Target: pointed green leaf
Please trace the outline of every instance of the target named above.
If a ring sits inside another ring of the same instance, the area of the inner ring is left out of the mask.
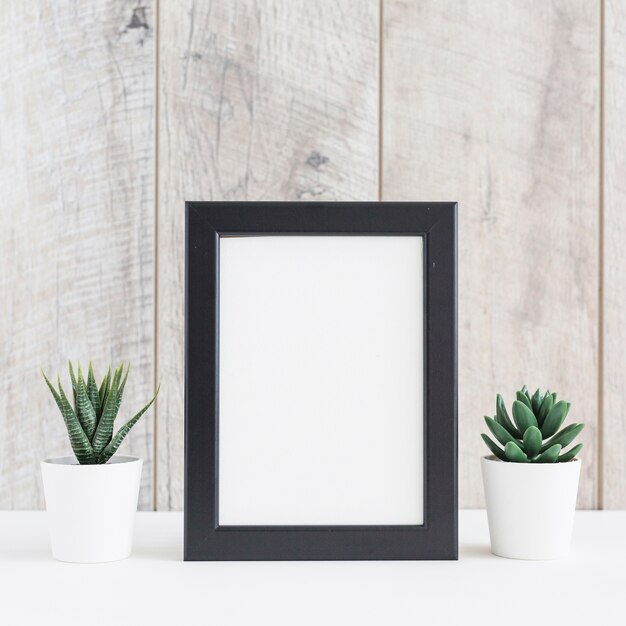
[[[540,454],[533,462],[540,463],[555,463],[562,448],[561,444],[555,444]]]
[[[87,387],[86,387],[80,363],[78,365],[77,389],[76,404],[76,414],[84,432],[90,441],[93,437],[96,427],[97,420],[95,411],[87,394]]]
[[[100,463],[106,463],[115,453],[128,433],[143,414],[145,413],[155,400],[159,392],[160,388],[159,386],[155,395],[146,406],[145,406],[123,426],[119,430],[99,456],[97,461]]]
[[[59,376],[58,383],[59,393],[66,410],[70,412],[69,420],[66,424],[72,447],[76,457],[80,464],[92,464],[96,463],[96,458],[88,438],[81,425],[76,413],[72,408],[66,396],[61,384]]]
[[[544,398],[544,395],[538,387],[531,399],[531,403],[532,407],[531,407],[535,415],[537,415],[539,411]]]
[[[553,403],[556,403],[557,401],[557,393],[552,393],[553,401]]]
[[[80,464],[91,464],[95,463],[95,457],[89,441],[80,424],[77,417],[64,392],[59,379],[59,392],[54,388],[43,371],[42,371],[45,381],[53,396],[64,420],[72,448],[77,459]]]
[[[507,429],[514,437],[521,440],[522,434],[515,426],[512,422],[509,416],[503,399],[501,395],[497,393],[496,408],[496,419],[500,425]]]
[[[77,384],[75,375],[72,363],[70,359],[69,364],[69,370],[71,381],[72,386],[73,394],[74,407],[76,408],[77,393]]]
[[[570,404],[564,401],[559,401],[551,408],[542,425],[541,430],[544,438],[549,438],[557,432],[561,426],[570,408]]]
[[[485,421],[488,427],[492,433],[496,438],[503,446],[510,441],[518,443],[512,435],[501,425],[497,421],[490,417],[484,416]]]
[[[531,409],[521,401],[518,400],[513,402],[512,411],[515,423],[520,432],[524,433],[530,426],[538,426],[535,416]]]
[[[583,446],[582,442],[581,444],[578,444],[571,449],[560,456],[557,460],[559,462],[568,462],[574,459],[578,453],[579,453]]]
[[[584,429],[584,424],[571,424],[559,432],[542,446],[541,451],[542,452],[557,443],[561,445],[563,449],[570,444],[580,433]]]
[[[512,462],[525,463],[529,462],[525,454],[520,447],[516,443],[512,442],[508,442],[505,447],[505,454],[507,459]]]
[[[548,390],[545,395],[538,414],[536,412],[539,429],[541,428],[545,420],[545,418],[552,407],[554,403],[553,397]]]
[[[99,394],[101,411],[103,409],[110,386],[111,382],[111,367],[109,366],[107,373],[101,384],[99,390]],[[100,418],[100,415],[97,416]]]
[[[95,415],[97,420],[99,415],[101,411],[100,406],[100,401],[98,388],[96,383],[91,361],[89,363],[87,383],[87,395],[94,410]]]
[[[76,388],[76,378],[72,362],[70,359],[68,362],[70,375],[72,386],[75,391]]]
[[[114,427],[114,422],[119,408],[118,399],[118,394],[123,365],[120,368],[116,369],[110,389],[107,394],[101,417],[97,425],[95,433],[92,440],[92,445],[95,453],[98,457],[111,440]]]
[[[519,392],[516,392],[517,401],[524,404],[532,413],[532,406],[531,401],[525,393],[521,391],[517,391]]]
[[[483,440],[493,454],[499,459],[503,461],[507,461],[504,451],[492,440],[485,434],[480,434]]]
[[[130,369],[130,364],[128,364],[124,378],[119,387],[117,395],[116,408],[116,415],[119,410],[122,400],[124,390],[128,377]]]
[[[527,457],[531,459],[538,455],[540,451],[542,442],[542,434],[538,427],[531,426],[524,432],[523,441],[524,451]]]

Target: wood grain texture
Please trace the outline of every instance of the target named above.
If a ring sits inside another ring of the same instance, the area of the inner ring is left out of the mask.
[[[153,386],[153,139],[154,41],[152,0],[144,2],[108,0],[96,3],[77,0],[37,3],[7,0],[0,3],[0,189],[0,508],[39,508],[43,506],[39,459],[71,452],[62,419],[40,375],[40,366],[49,373],[66,372],[67,358],[92,358],[100,375],[110,359],[129,360],[133,367],[120,417],[129,416],[150,398]],[[123,450],[145,459],[140,506],[152,508],[153,419],[147,416],[133,430]]]
[[[624,348],[626,340],[626,292],[624,288],[624,278],[626,270],[626,214],[623,209],[626,204],[626,2],[615,0],[606,0],[604,19],[604,173],[603,328],[604,338],[603,391],[603,507],[609,509],[626,509],[626,419],[624,415],[624,400],[626,396],[626,354]]]
[[[208,3],[188,1],[160,4],[159,34],[158,267],[158,377],[164,386],[157,410],[158,509],[181,509],[183,498],[183,332],[184,200],[369,200],[377,197],[378,1],[356,5],[349,0],[310,2],[304,0],[218,1]]]
[[[485,429],[481,416],[495,413],[495,392],[503,392],[509,401],[522,384],[547,386],[572,402],[571,419],[586,423],[579,507],[595,507],[597,495],[598,303],[599,5],[595,2],[500,2],[496,0],[456,0],[452,2],[385,0],[383,40],[383,200],[455,200],[459,202],[459,330],[460,506],[473,507],[484,505],[478,457],[487,452],[478,434]]]

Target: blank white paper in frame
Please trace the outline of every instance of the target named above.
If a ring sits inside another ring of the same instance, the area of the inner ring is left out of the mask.
[[[219,525],[422,525],[424,458],[423,449],[423,242],[420,236],[281,236],[220,237],[219,318],[219,447],[218,477]]]

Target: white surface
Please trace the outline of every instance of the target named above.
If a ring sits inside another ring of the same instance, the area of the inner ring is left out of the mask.
[[[100,465],[78,465],[74,457],[59,457],[41,462],[44,490],[53,552],[56,559],[77,563],[93,563],[119,560],[127,557],[131,551],[135,514],[137,507],[143,460],[135,457],[114,456],[109,463]]]
[[[0,512],[0,623],[13,626],[83,624],[86,619],[91,626],[112,625],[271,625],[360,626],[396,624],[461,625],[596,624],[609,625],[626,623],[626,606],[623,601],[623,588],[626,577],[626,512],[577,512],[570,558],[553,561],[516,561],[493,556],[490,552],[485,511],[462,511],[460,515],[460,560],[456,562],[182,562],[182,513],[139,513],[137,517],[134,554],[129,560],[97,565],[78,565],[54,561],[49,548],[44,512]]]
[[[269,236],[265,237],[227,237],[220,240],[220,401],[219,524],[421,524],[423,520],[422,288],[422,237],[350,236]]]
[[[569,551],[581,464],[578,459],[567,463],[556,463],[532,464],[503,462],[491,457],[482,457],[481,464],[493,551],[500,556],[523,559],[552,559],[565,557]]]

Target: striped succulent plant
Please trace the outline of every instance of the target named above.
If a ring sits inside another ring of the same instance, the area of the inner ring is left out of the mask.
[[[495,438],[505,449],[500,448],[488,435],[482,434],[482,438],[492,453],[499,459],[503,461],[522,463],[544,463],[565,462],[573,460],[582,448],[582,444],[578,444],[561,454],[562,450],[575,440],[583,428],[584,424],[571,424],[560,430],[570,408],[570,402],[557,401],[557,393],[543,392],[538,388],[532,396],[525,386],[515,394],[517,399],[513,402],[512,409],[513,421],[509,416],[501,395],[497,394],[496,415],[492,417],[484,416],[489,429]]]
[[[89,364],[87,379],[84,379],[80,361],[78,365],[77,377],[70,360],[69,369],[73,393],[74,406],[71,405],[64,391],[58,375],[58,391],[41,371],[63,417],[72,447],[79,464],[104,464],[113,456],[130,430],[153,403],[158,393],[134,416],[113,435],[114,423],[121,404],[124,390],[130,369],[129,363],[125,368],[123,363],[115,370],[112,377],[110,368],[99,386],[96,382],[91,362]]]

